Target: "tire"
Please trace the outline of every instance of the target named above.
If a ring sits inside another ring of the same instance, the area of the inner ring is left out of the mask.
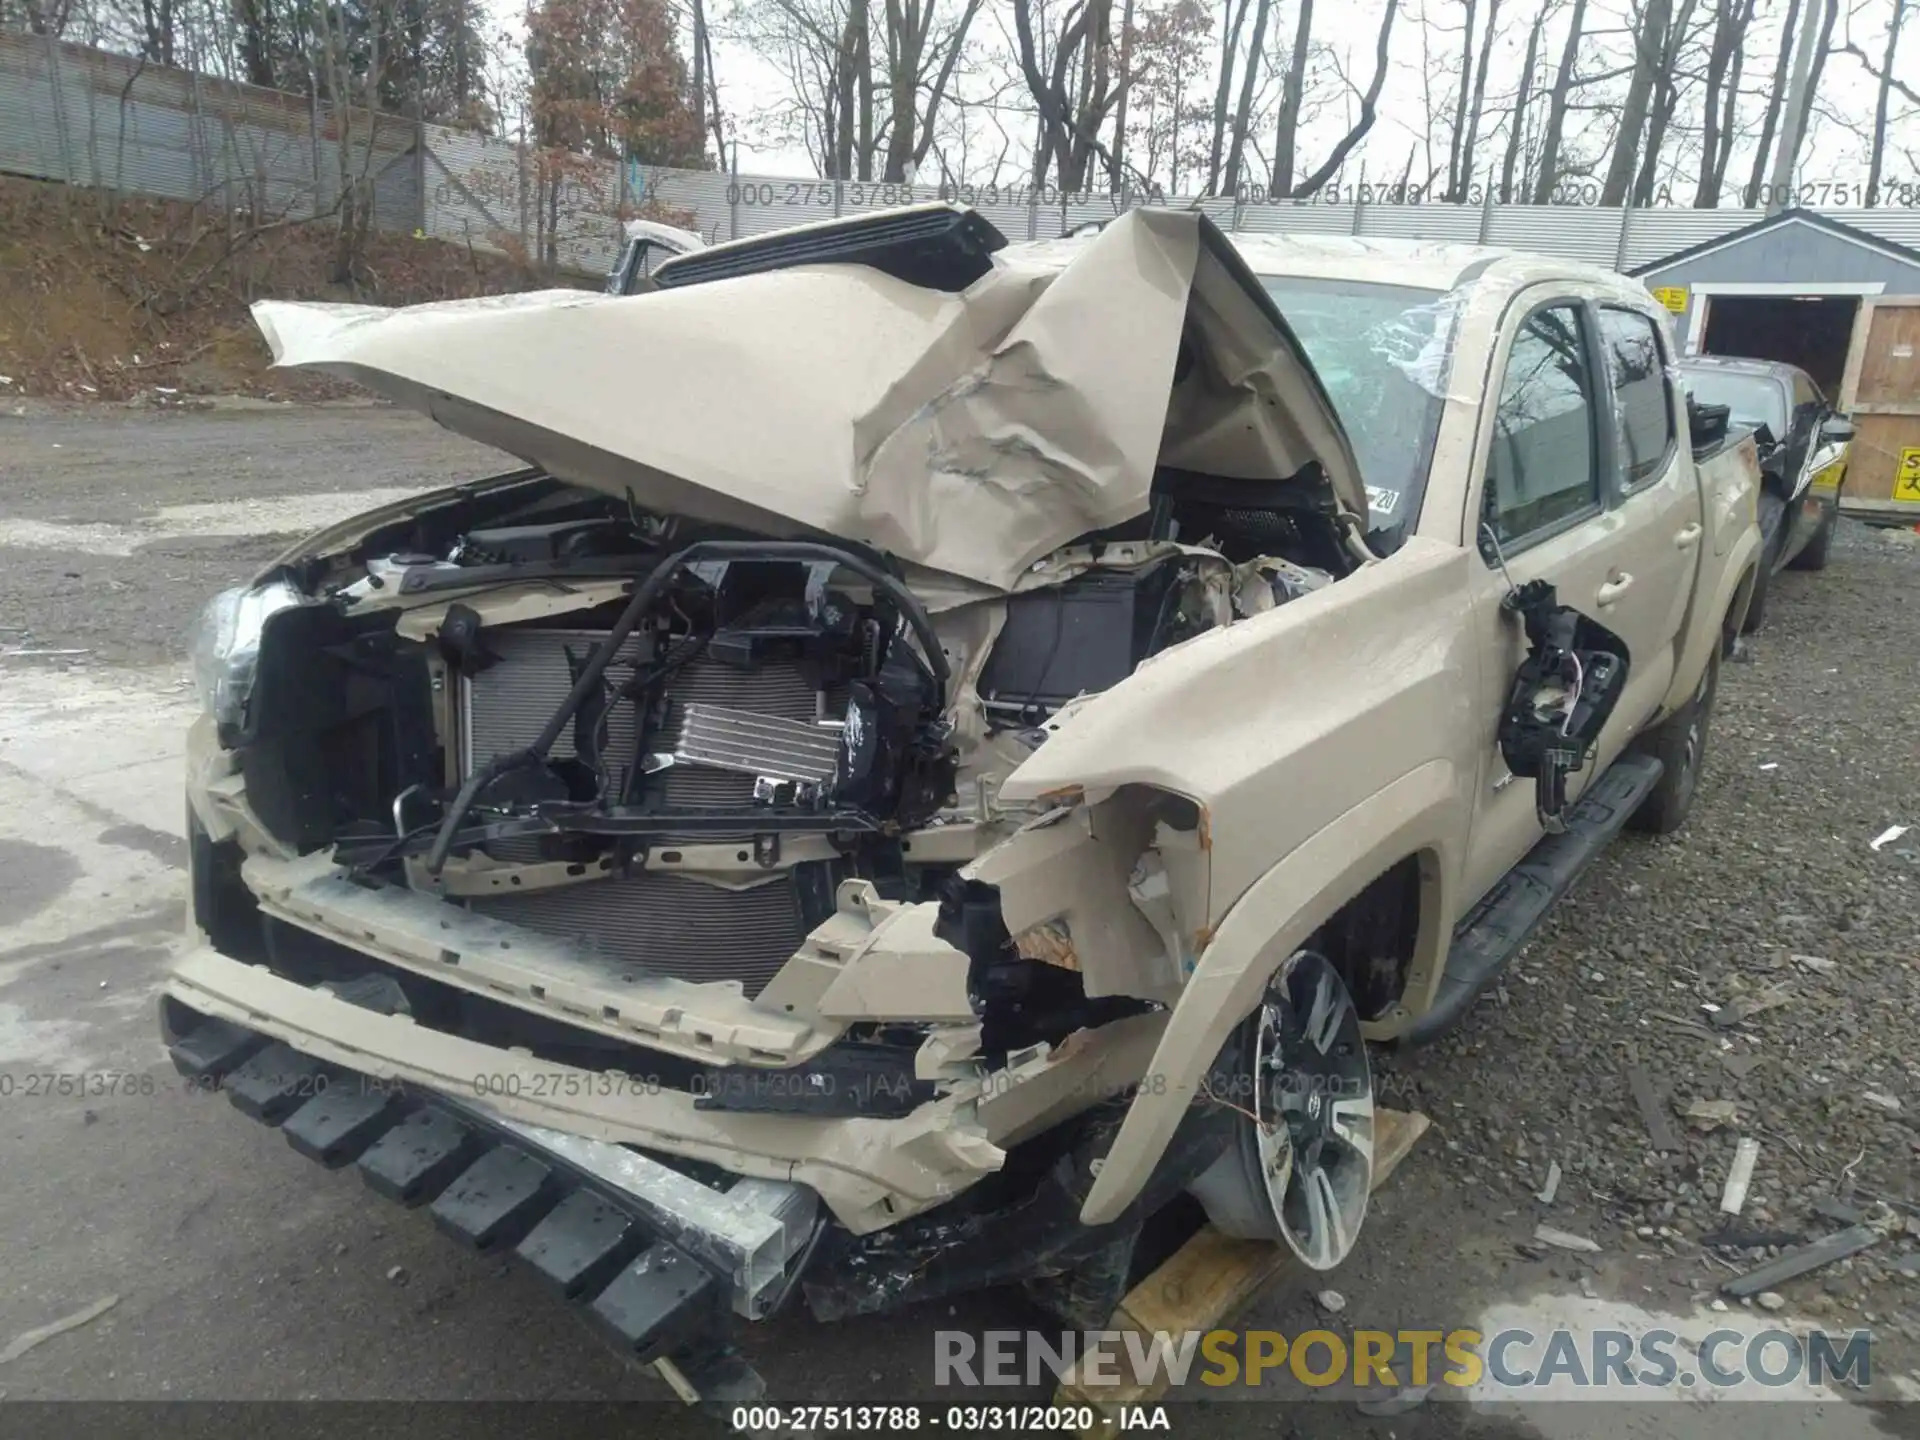
[[[1819,528],[1801,551],[1789,564],[1789,568],[1801,571],[1820,571],[1826,567],[1834,533],[1837,528],[1838,512],[1837,508],[1828,511]]]
[[[1691,809],[1704,760],[1712,711],[1717,694],[1721,655],[1716,645],[1693,698],[1654,729],[1641,736],[1634,748],[1661,760],[1664,770],[1660,780],[1628,822],[1633,829],[1650,834],[1669,834],[1682,827]]]
[[[1334,965],[1319,953],[1301,949],[1279,968],[1261,1004],[1229,1041],[1240,1050],[1236,1087],[1248,1104],[1234,1103],[1233,1138],[1213,1165],[1189,1186],[1216,1230],[1234,1239],[1283,1240],[1309,1270],[1330,1270],[1348,1256],[1364,1222],[1372,1180],[1374,1113],[1372,1078],[1358,1012]]]

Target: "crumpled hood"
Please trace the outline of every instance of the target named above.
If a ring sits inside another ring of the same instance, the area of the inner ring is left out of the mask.
[[[1007,591],[1034,560],[1086,533],[1144,513],[1157,464],[1269,482],[1318,461],[1346,509],[1364,518],[1366,505],[1350,446],[1307,359],[1214,226],[1197,212],[1132,211],[1089,239],[1007,247],[987,274],[958,295],[918,287],[859,264],[812,264],[626,297],[557,290],[392,309],[268,300],[252,307],[278,364],[333,372],[570,481],[634,499],[640,506],[783,535],[812,531],[867,544],[907,561]]]

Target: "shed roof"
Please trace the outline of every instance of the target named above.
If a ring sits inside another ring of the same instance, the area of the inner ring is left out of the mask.
[[[1629,273],[1635,276],[1642,276],[1668,268],[1679,262],[1695,260],[1711,253],[1745,243],[1765,233],[1792,225],[1803,225],[1920,268],[1920,251],[1880,237],[1858,227],[1841,222],[1808,209],[1795,207],[1756,221],[1713,239],[1690,246],[1634,268]]]

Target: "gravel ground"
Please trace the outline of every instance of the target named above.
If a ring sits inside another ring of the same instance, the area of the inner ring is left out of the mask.
[[[84,410],[27,400],[0,421],[0,646],[88,651],[81,663],[144,664],[183,657],[186,629],[208,597],[249,574],[312,529],[396,497],[390,493],[508,469],[496,452],[460,439],[405,412],[372,405],[298,407],[234,401],[211,411],[164,413],[94,407]]]
[[[1357,1257],[1330,1279],[1347,1302],[1334,1317],[1295,1281],[1264,1294],[1244,1322],[1281,1328],[1454,1327],[1592,1298],[1640,1321],[1704,1304],[1720,1280],[1766,1251],[1705,1245],[1738,1134],[1762,1142],[1750,1198],[1735,1240],[1779,1242],[1836,1228],[1810,1207],[1850,1186],[1920,1206],[1920,1078],[1911,1043],[1920,990],[1920,761],[1913,719],[1920,653],[1903,624],[1920,610],[1920,538],[1844,525],[1826,573],[1782,575],[1749,662],[1725,667],[1699,802],[1679,836],[1625,839],[1590,873],[1465,1026],[1432,1051],[1378,1057],[1383,1100],[1432,1115],[1436,1128],[1378,1197]],[[167,1075],[151,1030],[151,993],[182,920],[177,840],[123,818],[114,762],[83,781],[49,760],[70,734],[110,736],[145,755],[175,756],[184,700],[179,636],[200,602],[280,549],[280,538],[381,491],[501,469],[497,458],[390,410],[341,408],[152,416],[101,411],[0,416],[0,649],[87,649],[83,657],[0,658],[0,1075],[88,1065]],[[162,1101],[58,1099],[0,1107],[0,1233],[8,1236],[9,1285],[0,1288],[0,1342],[116,1292],[116,1309],[0,1368],[0,1394],[16,1399],[141,1396],[627,1398],[658,1393],[597,1350],[524,1277],[454,1250],[420,1217],[395,1213],[344,1176],[325,1177],[222,1105]],[[842,1402],[929,1395],[932,1330],[1031,1324],[1015,1296],[993,1294],[879,1321],[824,1328],[793,1318],[759,1330],[749,1344],[782,1399]],[[1204,1405],[1175,1417],[1181,1434],[1343,1436],[1708,1434],[1696,1408],[1565,1406],[1515,1420],[1432,1402],[1395,1422],[1363,1418],[1347,1406]],[[1920,1363],[1920,1280],[1912,1237],[1784,1287],[1783,1320],[1874,1328],[1876,1392]],[[1684,1149],[1656,1152],[1622,1075],[1636,1064],[1659,1086]],[[1732,1433],[1798,1434],[1828,1407],[1743,1408]],[[1540,1220],[1600,1242],[1593,1256],[1528,1248]],[[1673,1112],[1693,1100],[1732,1101],[1732,1125],[1705,1132]],[[1550,1162],[1565,1176],[1550,1208],[1534,1199]],[[1897,823],[1917,828],[1875,853],[1868,842]],[[1910,1413],[1870,1421],[1888,1433],[1913,1433]],[[160,815],[177,814],[177,782],[166,772]],[[523,1433],[561,1433],[564,1421],[528,1418]]]
[[[1430,1203],[1468,1206],[1478,1236],[1458,1253],[1468,1284],[1534,1288],[1571,1280],[1654,1305],[1706,1299],[1730,1271],[1841,1227],[1812,1210],[1822,1199],[1888,1197],[1920,1217],[1920,1066],[1913,1023],[1920,1012],[1920,733],[1914,729],[1920,650],[1898,625],[1920,605],[1920,536],[1844,523],[1825,573],[1778,575],[1767,628],[1747,642],[1746,662],[1724,665],[1701,790],[1686,827],[1662,840],[1629,835],[1600,861],[1515,961],[1499,991],[1431,1052],[1385,1058],[1379,1082],[1392,1102],[1432,1114],[1439,1144],[1383,1201],[1354,1270],[1387,1287],[1401,1261],[1394,1216],[1420,1223]],[[1788,1315],[1874,1328],[1887,1370],[1911,1370],[1920,1354],[1920,1220],[1869,1253],[1781,1286]],[[1657,1152],[1624,1074],[1640,1066],[1662,1098],[1683,1149]],[[1730,1225],[1717,1211],[1738,1135],[1762,1145],[1743,1213]],[[1525,1245],[1538,1221],[1600,1240],[1602,1256],[1575,1256]],[[1731,1101],[1733,1122],[1708,1131],[1678,1113],[1694,1101]],[[1564,1175],[1551,1208],[1535,1199],[1555,1162]],[[1876,852],[1869,844],[1891,825],[1914,827]]]

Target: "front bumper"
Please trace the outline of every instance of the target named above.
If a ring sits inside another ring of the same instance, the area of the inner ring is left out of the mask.
[[[373,1191],[408,1208],[426,1207],[440,1230],[480,1254],[512,1252],[620,1352],[644,1364],[667,1358],[702,1398],[750,1399],[759,1383],[727,1341],[731,1316],[762,1319],[787,1299],[828,1221],[815,1193],[801,1184],[750,1178],[712,1187],[624,1147],[518,1122],[483,1106],[315,1059],[248,1027],[196,1012],[176,999],[162,1001],[162,1029],[174,1067],[197,1088],[224,1095],[248,1117],[281,1131],[295,1151],[331,1170],[353,1166]]]

